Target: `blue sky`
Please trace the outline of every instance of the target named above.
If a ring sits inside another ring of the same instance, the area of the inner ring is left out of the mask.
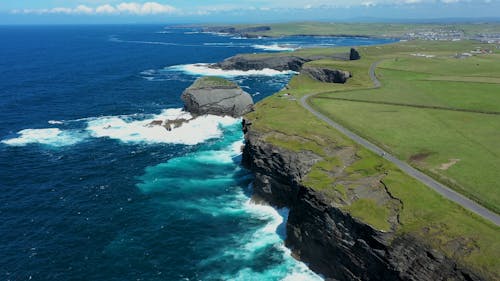
[[[336,21],[353,20],[400,19],[408,20],[415,19],[472,18],[499,18],[500,0],[309,0],[305,1],[291,0],[242,0],[238,1],[220,0],[151,0],[147,1],[135,0],[41,0],[0,0],[0,24],[32,24],[45,23],[49,24],[82,23],[179,23],[202,22],[261,22],[284,21],[323,20]]]

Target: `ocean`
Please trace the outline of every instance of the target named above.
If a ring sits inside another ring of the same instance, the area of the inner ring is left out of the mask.
[[[204,116],[172,131],[147,125],[154,120],[183,118],[190,114],[182,111],[181,93],[200,75],[219,75],[235,81],[258,101],[281,89],[294,73],[273,71],[225,71],[209,69],[203,64],[215,62],[239,53],[277,52],[316,46],[349,46],[389,43],[389,39],[359,38],[298,37],[248,39],[155,25],[136,25],[76,26],[0,26],[0,276],[0,280],[323,280],[304,264],[292,258],[284,244],[287,210],[250,203],[252,174],[240,166],[243,137],[240,118]]]

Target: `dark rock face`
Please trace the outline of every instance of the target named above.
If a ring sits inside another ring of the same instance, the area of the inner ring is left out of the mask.
[[[479,277],[458,266],[455,262],[430,248],[420,241],[408,235],[404,235],[395,237],[394,234],[380,232],[350,216],[349,214],[327,204],[323,195],[301,185],[299,189],[297,199],[291,208],[287,224],[287,237],[286,244],[302,260],[309,264],[314,271],[321,273],[328,277],[340,280],[374,280],[379,281],[402,280],[465,280],[481,280]]]
[[[350,49],[349,58],[351,60],[359,60],[361,58],[359,53],[356,49],[352,48]]]
[[[325,276],[327,280],[370,280],[383,281],[402,280],[427,281],[448,280],[475,281],[481,278],[458,265],[452,260],[432,249],[420,240],[407,234],[399,235],[392,232],[379,231],[353,217],[348,213],[332,205],[323,194],[302,185],[301,180],[310,170],[313,164],[322,158],[312,153],[298,153],[279,148],[265,141],[265,135],[253,130],[249,121],[244,119],[243,124],[245,143],[242,164],[255,172],[254,193],[258,200],[264,200],[275,206],[287,206],[290,210],[288,219],[286,244],[293,252],[296,257],[307,263],[311,269]]]
[[[279,207],[292,205],[297,196],[299,183],[300,181],[311,168],[320,158],[312,153],[291,153],[288,151],[272,145],[266,142],[257,134],[248,129],[252,125],[243,119],[243,129],[245,133],[245,143],[242,160],[243,165],[247,167],[256,173],[256,177],[254,183],[254,199],[259,200],[263,200]]]
[[[253,110],[253,101],[251,96],[236,85],[231,87],[223,86],[209,85],[205,86],[198,80],[192,85],[196,85],[196,87],[191,86],[185,90],[181,97],[185,105],[186,110],[195,115],[214,114],[212,115],[239,117]]]
[[[220,68],[226,70],[241,70],[245,71],[252,70],[261,70],[267,68],[282,71],[292,70],[293,71],[300,71],[303,64],[309,60],[302,58],[294,56],[284,56],[280,55],[269,57],[257,57],[246,55],[236,55],[225,60],[219,63],[213,65],[214,68]]]
[[[247,55],[248,54],[238,55],[228,58],[221,62],[211,65],[212,68],[218,68],[226,70],[241,70],[245,71],[252,70],[261,70],[267,68],[282,71],[290,70],[299,72],[305,63],[315,60],[325,59],[344,60],[342,61],[351,60],[355,60],[360,58],[359,54],[353,47],[349,53],[337,53],[326,56],[301,56],[281,54],[276,54],[269,56]]]
[[[344,83],[352,76],[350,72],[341,70],[323,68],[309,67],[303,67],[302,72],[307,74],[313,78],[319,81],[329,83]]]

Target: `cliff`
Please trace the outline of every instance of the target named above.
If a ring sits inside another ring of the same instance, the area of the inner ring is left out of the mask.
[[[290,70],[299,72],[305,63],[315,60],[326,59],[340,60],[345,61],[352,60],[356,60],[360,58],[359,54],[353,47],[349,52],[343,53],[334,53],[327,55],[313,55],[306,52],[301,53],[299,52],[294,52],[294,54],[288,54],[284,53],[276,54],[248,54],[238,55],[228,58],[221,62],[211,65],[212,68],[218,68],[226,70],[241,70],[245,71],[252,70],[261,70],[267,68],[282,71]]]
[[[251,111],[253,107],[253,101],[251,96],[234,83],[222,78],[214,77],[203,77],[198,79],[188,88],[184,91],[181,97],[185,105],[186,110],[195,115],[211,114],[215,115],[239,117]]]
[[[344,83],[352,76],[350,72],[342,70],[325,68],[313,67],[307,66],[302,69],[302,72],[319,81],[329,83]]]
[[[369,188],[352,196],[346,196],[346,201],[353,197],[362,197],[367,190],[380,190],[368,195],[385,201],[385,205],[393,205],[394,212],[389,220],[391,226],[387,231],[380,230],[352,216],[344,207],[348,202],[333,200],[331,195],[308,187],[304,180],[313,166],[325,157],[308,150],[295,151],[278,146],[268,140],[268,136],[277,132],[262,132],[253,128],[252,120],[247,118],[243,122],[243,130],[245,134],[245,144],[242,161],[243,165],[255,172],[254,191],[254,201],[264,200],[275,206],[287,206],[290,210],[287,225],[286,245],[291,249],[295,257],[305,262],[315,271],[325,276],[327,280],[433,280],[482,280],[479,276],[464,268],[440,252],[431,248],[420,238],[398,232],[399,220],[399,211],[404,208],[403,203],[392,195],[385,187],[383,180],[384,175],[355,179],[354,185],[372,187],[378,184],[383,186],[379,189]],[[357,156],[347,147],[338,146],[332,149],[328,157],[342,158],[344,163],[355,161]],[[333,173],[339,175],[344,173],[342,166],[335,167]]]
[[[272,56],[270,57],[266,56],[244,55],[236,55],[218,63],[211,66],[215,68],[220,68],[226,70],[241,70],[245,71],[252,70],[261,70],[266,68],[273,69],[281,71],[290,70],[295,71],[299,71],[303,64],[311,60],[297,56],[292,55],[288,56]]]

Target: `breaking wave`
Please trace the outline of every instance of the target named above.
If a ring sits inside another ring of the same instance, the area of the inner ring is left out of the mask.
[[[196,64],[188,64],[172,66],[167,68],[167,70],[174,71],[180,71],[190,75],[209,76],[217,76],[229,78],[233,77],[246,76],[282,76],[295,74],[297,72],[291,71],[280,71],[272,69],[267,68],[260,70],[246,70],[248,71],[240,70],[225,70],[218,68],[212,68],[206,63],[200,63]]]
[[[277,52],[286,51],[294,51],[300,48],[298,47],[293,47],[289,45],[277,45],[279,44],[265,45],[256,44],[251,46],[254,47],[252,48],[268,51],[273,51]]]
[[[224,138],[218,140],[216,144],[211,146],[203,146],[197,151],[172,159],[167,162],[147,168],[138,186],[141,191],[157,198],[160,206],[167,206],[169,211],[177,213],[201,214],[217,228],[214,232],[221,231],[226,228],[236,228],[230,232],[220,232],[219,236],[212,237],[210,230],[197,244],[200,248],[211,247],[211,251],[197,263],[196,269],[207,272],[202,279],[211,280],[256,280],[269,281],[279,280],[310,281],[323,280],[323,278],[313,272],[303,263],[294,259],[284,244],[285,233],[285,225],[288,215],[288,208],[278,209],[265,205],[255,204],[250,200],[251,187],[249,183],[252,178],[250,172],[243,169],[237,164],[239,160],[242,134],[238,124],[225,131]],[[166,194],[179,199],[173,201],[165,201]],[[239,224],[245,224],[244,228],[237,228]],[[219,244],[218,248],[212,248],[213,244]],[[220,267],[221,261],[226,266]]]
[[[210,115],[201,116],[194,118],[188,113],[179,108],[177,109],[167,109],[156,115],[150,115],[146,117],[138,115],[110,116],[85,118],[77,120],[71,122],[86,121],[86,128],[82,130],[62,130],[58,128],[30,129],[20,130],[17,137],[3,140],[1,142],[10,146],[23,146],[35,143],[57,147],[72,145],[76,144],[90,137],[99,138],[107,138],[119,140],[123,143],[140,143],[153,144],[160,143],[193,145],[198,144],[210,139],[221,137],[223,133],[222,128],[228,126],[235,124],[239,124],[240,119]],[[162,124],[169,120],[178,120],[182,125],[178,127],[167,130]],[[60,124],[61,120],[50,124]]]
[[[85,139],[87,136],[86,134],[80,131],[75,130],[71,130],[63,131],[57,128],[45,128],[43,129],[25,129],[18,132],[18,137],[2,140],[1,142],[7,145],[12,146],[25,146],[29,144],[40,144],[52,146],[57,147],[72,145],[76,144]]]

